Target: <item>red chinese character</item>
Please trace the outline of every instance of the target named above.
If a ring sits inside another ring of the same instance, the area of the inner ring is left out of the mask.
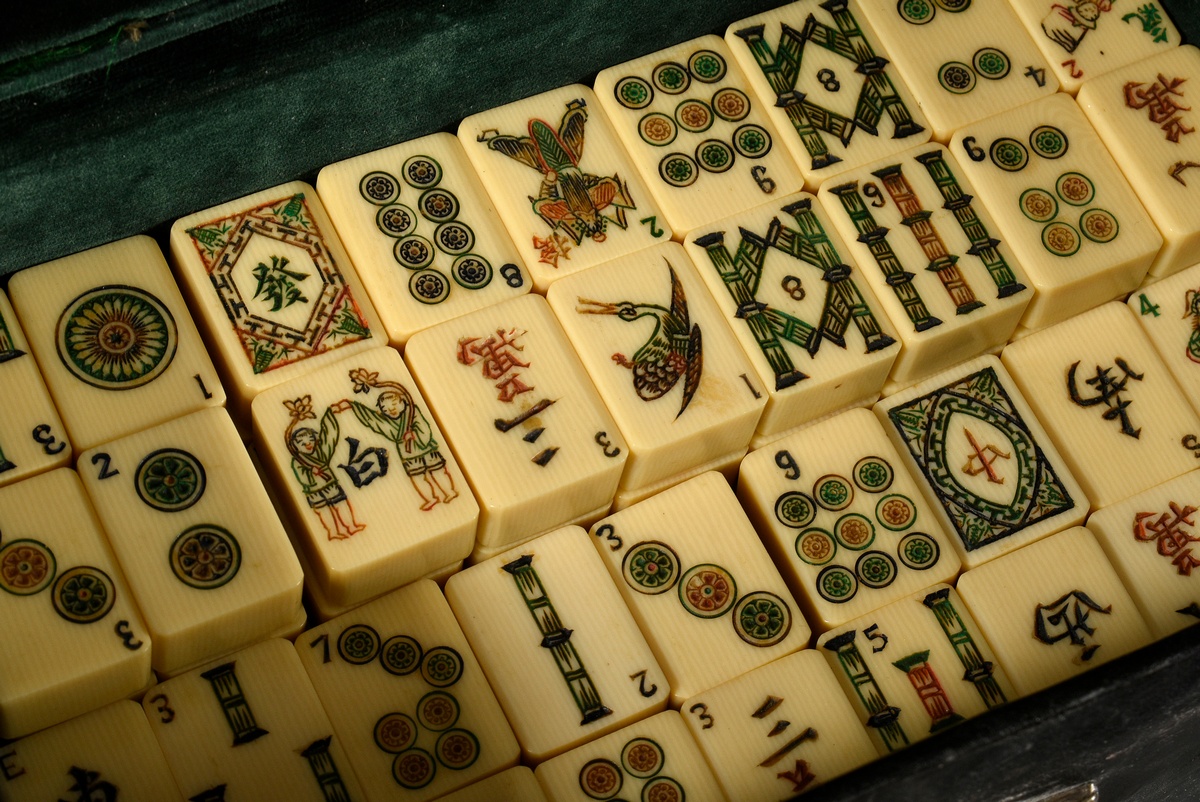
[[[1200,567],[1200,561],[1193,557],[1189,544],[1200,540],[1183,529],[1194,526],[1194,522],[1190,517],[1197,511],[1197,507],[1187,506],[1182,507],[1174,502],[1169,502],[1170,512],[1158,515],[1148,512],[1140,512],[1135,515],[1134,538],[1143,542],[1156,541],[1157,552],[1164,557],[1170,557],[1181,575],[1190,576],[1193,568]]]
[[[1177,143],[1182,135],[1196,130],[1186,127],[1181,117],[1175,114],[1179,111],[1189,111],[1190,107],[1181,106],[1174,98],[1184,96],[1179,88],[1187,79],[1177,78],[1169,80],[1159,73],[1157,82],[1149,85],[1136,82],[1127,82],[1124,87],[1125,105],[1133,109],[1149,108],[1149,119],[1162,127],[1168,140]]]
[[[502,329],[497,329],[496,335],[483,340],[479,338],[461,338],[458,343],[457,358],[462,365],[472,365],[482,360],[481,370],[485,377],[494,380],[500,380],[495,386],[500,390],[499,399],[508,403],[518,394],[535,389],[522,381],[515,369],[529,367],[530,363],[521,361],[517,354],[524,349],[516,340],[527,332],[513,328],[506,332]]]

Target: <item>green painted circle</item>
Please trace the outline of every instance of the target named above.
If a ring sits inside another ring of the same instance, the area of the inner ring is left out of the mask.
[[[991,80],[998,80],[1007,76],[1011,68],[1010,58],[1002,51],[996,48],[985,47],[977,50],[973,57],[972,62],[975,70],[981,77]]]
[[[348,627],[340,633],[337,642],[337,649],[339,654],[346,662],[356,665],[364,665],[375,659],[380,650],[380,639],[376,630],[368,625],[360,624],[355,624]]]
[[[691,157],[681,153],[670,153],[661,160],[658,168],[660,177],[668,184],[675,187],[683,187],[688,186],[695,182],[698,177],[698,168],[696,163]]]
[[[819,506],[832,511],[839,511],[844,509],[852,503],[854,496],[853,486],[841,476],[829,474],[819,478],[814,484],[812,495]]]
[[[994,164],[1003,170],[1010,172],[1017,172],[1023,169],[1027,165],[1029,156],[1026,147],[1017,140],[1003,136],[993,142],[989,151],[989,155]]]
[[[806,494],[796,491],[789,491],[782,494],[777,498],[774,508],[774,513],[778,521],[789,528],[799,529],[812,522],[816,515],[817,507],[812,498]]]
[[[818,594],[827,601],[837,604],[848,602],[856,594],[858,587],[858,581],[852,572],[840,565],[831,565],[821,571],[818,575],[816,583]]]
[[[633,76],[628,76],[618,81],[614,89],[614,93],[617,99],[624,107],[635,110],[644,108],[652,102],[654,94],[653,88],[643,79]]]
[[[795,550],[800,559],[809,564],[816,566],[824,565],[834,558],[837,551],[837,545],[833,536],[824,530],[817,528],[810,528],[801,533],[797,538],[795,544]]]
[[[872,493],[880,493],[887,489],[891,484],[894,478],[894,471],[888,462],[880,456],[868,456],[860,459],[855,465],[852,474],[855,484],[862,490]]]
[[[878,551],[870,551],[861,555],[856,564],[855,573],[861,584],[873,589],[881,589],[888,586],[895,580],[897,572],[895,561],[886,553]]]
[[[949,13],[958,13],[966,10],[971,4],[972,0],[933,0],[940,8]]]
[[[898,556],[901,562],[907,567],[914,570],[927,570],[937,563],[940,555],[940,550],[936,541],[926,533],[914,532],[903,537],[900,541],[898,547]]]
[[[732,618],[735,630],[740,638],[751,645],[765,648],[781,642],[789,633],[792,622],[791,613],[786,603],[779,597],[764,590],[747,594],[737,604]]]
[[[678,586],[681,603],[688,612],[700,618],[717,618],[729,612],[732,608],[736,598],[736,583],[730,572],[723,567],[713,564],[700,564],[689,569],[684,573]]]
[[[677,128],[674,120],[664,114],[657,112],[651,112],[642,117],[638,125],[639,134],[646,143],[658,147],[663,147],[674,141],[677,135]]]
[[[746,124],[735,130],[732,139],[735,150],[743,156],[753,159],[763,158],[770,150],[772,143],[769,133],[763,127],[753,124]]]
[[[180,449],[166,448],[152,452],[141,461],[135,475],[134,485],[138,496],[149,507],[166,512],[178,512],[193,506],[203,495],[206,488],[206,473],[200,460],[190,453]]]
[[[733,165],[735,158],[733,150],[727,143],[714,139],[710,139],[701,142],[697,147],[695,153],[697,163],[705,170],[712,173],[722,173],[728,171]]]
[[[680,567],[677,555],[667,544],[656,541],[646,541],[635,544],[623,558],[622,574],[627,584],[636,591],[649,595],[656,595],[671,590],[679,580]]]
[[[1020,197],[1019,203],[1021,210],[1026,217],[1035,222],[1044,223],[1054,219],[1058,213],[1058,202],[1050,193],[1043,189],[1035,187],[1024,191]]]
[[[100,620],[110,612],[115,603],[116,593],[112,580],[103,570],[90,566],[76,566],[60,574],[52,589],[52,604],[57,614],[72,623],[87,624]]]
[[[402,175],[407,184],[417,189],[427,189],[436,186],[442,178],[442,169],[439,163],[431,157],[420,155],[415,155],[406,160],[402,168]]]
[[[706,83],[716,83],[726,76],[727,68],[726,62],[722,56],[712,50],[700,50],[693,53],[688,59],[688,68],[691,74],[699,81]]]
[[[464,668],[462,657],[457,651],[449,647],[435,647],[426,653],[421,665],[421,673],[426,682],[435,687],[448,687],[458,682],[462,675]]]
[[[442,273],[433,269],[424,269],[412,274],[409,281],[409,291],[413,298],[422,303],[431,305],[440,303],[446,299],[450,293],[450,283]]]
[[[1110,242],[1117,237],[1119,230],[1119,225],[1115,217],[1108,211],[1101,209],[1094,208],[1086,211],[1080,216],[1079,227],[1084,236],[1093,241],[1101,244]]]
[[[0,548],[0,589],[17,596],[34,595],[49,587],[54,580],[56,572],[56,560],[52,551],[45,544],[29,539],[15,539]]]
[[[422,647],[416,639],[405,635],[398,635],[390,638],[383,644],[379,652],[379,659],[384,669],[389,673],[400,676],[407,675],[414,671],[419,667],[423,654]]]
[[[686,68],[682,65],[675,62],[665,62],[656,66],[652,72],[651,79],[655,87],[659,90],[672,95],[679,94],[685,91],[691,83],[691,78]]]
[[[125,390],[145,385],[159,377],[172,362],[178,345],[178,331],[172,314],[158,298],[141,289],[122,285],[107,285],[89,290],[72,301],[61,315],[57,325],[56,346],[61,361],[72,374],[89,385],[106,390]]]
[[[939,83],[946,91],[956,94],[967,94],[975,88],[976,82],[976,76],[971,67],[961,62],[953,61],[943,64],[939,69],[937,75]]]
[[[897,4],[897,11],[901,18],[910,24],[919,25],[927,24],[934,18],[936,10],[928,0],[900,0]]]
[[[455,282],[469,290],[477,290],[485,287],[492,281],[493,273],[491,265],[485,258],[476,254],[467,254],[457,258],[453,264],[450,273]]]
[[[1043,125],[1036,128],[1032,131],[1029,138],[1030,146],[1037,155],[1050,160],[1057,159],[1065,155],[1069,147],[1069,142],[1065,133],[1055,126]]]
[[[375,205],[386,205],[395,201],[400,193],[400,187],[398,181],[389,173],[382,171],[375,171],[365,174],[360,181],[359,190],[364,199]]]
[[[195,588],[205,590],[221,587],[231,581],[238,572],[242,559],[240,547],[235,537],[222,527],[210,524],[200,524],[188,528],[177,537],[170,549],[169,560],[172,571],[181,582]]]

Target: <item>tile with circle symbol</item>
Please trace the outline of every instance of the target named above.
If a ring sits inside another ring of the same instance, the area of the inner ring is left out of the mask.
[[[669,695],[668,682],[588,537],[579,527],[565,527],[465,569],[446,582],[446,595],[514,728],[527,762],[539,762],[665,709]]]
[[[396,350],[384,346],[331,364],[260,394],[252,405],[257,450],[283,508],[306,571],[309,594],[323,619],[423,576],[458,566],[473,548],[480,509],[432,411]]]
[[[676,706],[685,698],[807,645],[810,629],[771,559],[723,476],[710,471],[611,515],[592,527],[593,542],[655,654],[671,688],[671,703]]]
[[[480,504],[480,519],[473,561],[485,559],[519,542],[570,523],[590,523],[608,512],[627,457],[628,447],[544,298],[531,294],[480,310],[416,334],[405,349],[406,361],[442,428]]]
[[[1200,622],[1200,551],[1195,544],[1200,541],[1197,512],[1200,508],[1200,474],[1193,471],[1093,513],[1087,521],[1087,527],[1097,538],[1155,639],[1160,639]]]
[[[212,409],[195,413],[84,452],[80,458],[81,477],[142,611],[154,644],[153,666],[160,676],[170,676],[273,635],[292,634],[303,628],[305,616],[301,603],[302,574],[285,530],[225,409]]]
[[[299,181],[267,189],[182,218],[172,226],[170,238],[171,257],[176,274],[227,382],[233,416],[240,426],[248,423],[250,403],[255,394],[326,363],[385,343],[386,337],[373,306],[315,190]]]
[[[629,458],[620,484],[623,492],[674,482],[743,456],[765,404],[761,387],[749,377],[751,367],[740,345],[720,319],[720,313],[686,252],[676,243],[666,243],[557,282],[546,297],[629,445]]]
[[[1192,110],[1200,81],[1200,49],[1193,45],[1184,45],[1085,82],[1079,91],[1078,102],[1156,224],[1165,243],[1149,269],[1150,278],[1166,277],[1200,262],[1200,224],[1194,210],[1200,182],[1200,135],[1195,135],[1200,115]]]
[[[10,484],[42,472],[70,465],[72,454],[65,430],[20,326],[4,292],[0,290],[0,383],[7,389],[3,418],[0,422],[0,486]]]
[[[557,802],[620,799],[662,800],[703,800],[717,802],[726,797],[678,712],[670,710],[636,723],[538,765],[534,774],[548,795]]]
[[[778,146],[779,132],[752,94],[750,86],[727,44],[714,35],[695,39],[601,71],[596,79],[596,94],[643,177],[650,186],[672,228],[680,235],[728,214],[743,211],[800,188],[803,179],[785,148]]]
[[[119,241],[28,269],[14,276],[9,287],[12,304],[66,428],[65,433],[48,422],[38,423],[42,449],[52,450],[65,443],[76,452],[195,411],[225,404],[224,390],[163,255],[152,238],[141,236]]]
[[[931,126],[915,97],[891,62],[891,55],[869,21],[862,2],[855,0],[802,0],[731,24],[724,37],[752,87],[753,102],[761,106],[780,134],[781,143],[801,169],[804,189],[813,193],[830,176],[924,142],[931,137]],[[781,184],[786,194],[801,189],[801,184]]]
[[[823,184],[818,196],[847,245],[848,250],[896,328],[903,347],[884,390],[886,394],[934,372],[1004,344],[1016,328],[1036,292],[1007,242],[1001,239],[996,221],[975,197],[976,192],[957,159],[942,144],[930,143],[841,174]]]
[[[890,55],[896,69],[929,120],[934,139],[946,143],[954,131],[965,125],[1057,92],[1060,83],[1052,67],[1008,4],[947,0],[903,0],[897,3],[861,3],[861,11]]]
[[[467,117],[459,124],[458,138],[493,202],[537,291],[544,293],[557,278],[670,239],[673,230],[636,170],[591,88],[576,83]]]
[[[1017,333],[1043,328],[1130,292],[1141,282],[1162,244],[1162,238],[1116,163],[1077,104],[1067,95],[1059,93],[956,131],[949,148],[997,224],[998,232],[1037,290]]]
[[[531,769],[524,766],[518,766],[474,783],[458,791],[442,797],[443,802],[490,802],[501,799],[521,800],[531,802],[549,802]]]
[[[124,700],[0,747],[0,792],[4,799],[161,800],[165,802],[182,802],[182,798],[140,706],[128,700]]]
[[[990,354],[962,364],[876,403],[874,411],[966,568],[973,567],[1065,528],[1081,524],[1088,511],[1088,499],[1060,453],[1000,360]]]
[[[470,311],[530,291],[532,283],[497,213],[457,139],[442,132],[323,167],[316,187],[378,311],[391,343],[400,348],[414,332]]]
[[[754,451],[743,461],[738,483],[738,496],[797,600],[802,602],[809,621],[820,630],[828,629],[933,583],[953,581],[961,564],[939,521],[880,424],[868,410],[859,409],[842,413]]]
[[[1064,91],[1074,94],[1079,91],[1081,83],[1133,63],[1145,60],[1181,45],[1181,36],[1162,3],[1119,4],[1109,0],[1070,0],[1063,2],[1048,0],[1012,0],[1012,7],[1059,79]]]
[[[1114,301],[1014,343],[1006,348],[1001,357],[1095,508],[1101,508],[1196,468],[1196,459],[1184,441],[1200,432],[1200,418],[1184,397],[1128,306]]]
[[[930,586],[827,632],[818,640],[816,650],[823,654],[879,754],[886,756],[1018,698],[1015,688],[965,602],[949,585]]]
[[[516,764],[519,750],[516,739],[449,605],[433,581],[422,580],[301,634],[294,647],[349,757],[368,799],[432,799]]]
[[[137,693],[151,682],[151,637],[77,475],[69,469],[58,469],[0,489],[0,636],[9,646],[0,652],[0,738],[17,738]]]
[[[802,192],[692,231],[684,245],[755,369],[745,377],[748,383],[757,377],[757,390],[768,398],[751,446],[774,439],[795,427],[858,403],[874,402],[901,350],[893,325],[853,259],[828,214],[814,196]]]
[[[685,700],[680,712],[729,798],[754,802],[772,802],[808,792],[879,757],[874,747],[826,661],[811,648],[787,656]]]
[[[1156,351],[1194,409],[1200,414],[1200,264],[1136,290],[1131,294],[1127,302]]]
[[[150,687],[142,701],[143,711],[183,795],[189,800],[256,799],[283,799],[314,802],[367,798],[351,766],[346,744],[334,728],[291,643],[282,639],[270,639]]]
[[[1019,696],[1031,695],[1149,644],[1152,635],[1092,532],[1077,526],[962,574],[956,587]]]

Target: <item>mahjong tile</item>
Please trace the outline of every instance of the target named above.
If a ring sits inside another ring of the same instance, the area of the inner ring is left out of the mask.
[[[495,802],[495,800],[519,800],[523,802],[549,802],[530,767],[517,766],[441,798],[442,802]]]
[[[671,687],[672,704],[807,645],[811,633],[784,582],[723,476],[708,472],[607,517],[591,528],[595,545],[651,647]]]
[[[975,196],[975,190],[958,161],[945,147],[933,142],[844,173],[824,183],[818,196],[900,336],[903,348],[893,368],[889,384],[893,387],[904,387],[923,377],[1006,343],[1035,295],[1028,278],[1006,242],[998,238],[998,225]]]
[[[902,0],[896,3],[862,3],[862,12],[889,53],[895,67],[928,118],[936,141],[946,142],[955,129],[1053,93],[1059,89],[1058,79],[1008,3],[961,0]]]
[[[715,465],[743,455],[766,402],[757,383],[748,377],[752,366],[729,329],[686,252],[676,243],[666,243],[557,282],[546,297],[621,431],[630,450],[620,489],[637,489],[695,475]]]
[[[810,622],[823,631],[935,583],[954,581],[961,564],[940,523],[879,422],[868,410],[856,409],[837,415],[751,453],[742,463],[737,495]]]
[[[878,758],[877,752],[825,660],[814,650],[806,650],[787,656],[685,700],[680,712],[729,798],[751,802],[771,802],[793,798]]]
[[[77,474],[68,469],[59,469],[0,489],[0,639],[7,645],[0,653],[0,738],[15,738],[55,724],[138,692],[151,682],[151,639]]]
[[[1196,623],[1200,616],[1200,589],[1195,585],[1199,579],[1200,558],[1191,544],[1200,541],[1195,529],[1197,522],[1196,512],[1200,507],[1200,474],[1194,471],[1098,511],[1088,518],[1087,527],[1097,538],[1155,638],[1162,638]]]
[[[775,146],[780,135],[757,99],[752,99],[750,85],[725,42],[710,34],[601,71],[595,81],[596,94],[677,236],[727,215],[740,212],[769,201],[774,193],[788,194],[801,189],[803,178],[785,148]]]
[[[148,689],[142,706],[179,788],[187,799],[214,802],[225,800],[289,800],[293,802],[366,799],[345,750],[289,641],[273,638],[210,665],[203,666]]]
[[[433,581],[420,581],[301,634],[294,646],[369,799],[432,799],[514,765],[518,757],[518,743],[446,600]]]
[[[768,398],[753,443],[774,439],[797,426],[851,405],[874,401],[901,349],[894,329],[871,288],[853,262],[847,246],[814,196],[801,192],[691,232],[684,245],[750,360],[759,391]]]
[[[1013,686],[961,597],[948,585],[939,585],[919,592],[828,632],[818,642],[817,647],[825,656],[880,755],[885,755],[940,733],[961,722],[1018,698]]]
[[[963,171],[998,224],[996,235],[1004,239],[1037,292],[1020,326],[1031,331],[1053,324],[1129,292],[1140,283],[1162,244],[1162,237],[1110,154],[1072,97],[1059,93],[958,130],[949,149],[958,156]]]
[[[182,798],[140,706],[131,701],[120,701],[0,748],[0,800],[42,799],[109,800],[127,802],[181,802]]]
[[[1200,184],[1200,137],[1187,136],[1195,131],[1200,114],[1192,111],[1192,101],[1200,92],[1200,51],[1193,45],[1180,46],[1143,61],[1136,62],[1082,84],[1077,100],[1164,237],[1164,246],[1149,269],[1150,277],[1166,276],[1200,262],[1200,218],[1196,215],[1197,189]]]
[[[1020,696],[1035,693],[1148,644],[1152,637],[1135,606],[1093,535],[1082,527],[1075,527],[965,573],[958,581],[958,591]]]
[[[487,194],[458,141],[451,134],[439,133],[326,166],[318,176],[317,189],[394,345],[402,346],[413,333],[448,319],[529,291],[532,285],[519,265],[520,259]]]
[[[995,356],[983,356],[937,375],[879,402],[873,409],[918,484],[966,568],[973,567],[1060,530],[1083,523],[1089,500],[1003,364]]]
[[[446,583],[446,595],[513,726],[527,760],[536,763],[664,709],[670,696],[667,680],[584,530],[568,526],[457,573]]]
[[[457,135],[507,229],[537,292],[544,292],[557,278],[672,238],[672,230],[634,166],[591,89],[576,83],[468,117],[460,123]]]
[[[260,394],[252,404],[257,448],[291,523],[291,531],[308,568],[307,580],[315,595],[336,608],[355,605],[428,574],[462,562],[472,549],[480,509],[430,409],[397,351],[384,346],[341,360]]]
[[[23,271],[14,276],[9,287],[12,301],[49,389],[59,409],[76,454],[88,448],[201,409],[225,404],[225,393],[168,266],[154,239],[141,236],[118,241]]]
[[[1064,90],[1073,94],[1078,91],[1081,82],[1134,62],[1140,61],[1180,45],[1180,34],[1163,9],[1157,3],[1119,4],[1112,0],[1010,0],[1015,11],[1057,75]]]
[[[929,140],[932,127],[890,60],[891,56],[862,11],[864,3],[854,0],[802,0],[730,25],[724,37],[747,76],[755,97],[779,131],[783,144],[800,167],[806,189],[813,193],[826,178]],[[788,193],[801,187],[784,188]]]
[[[161,675],[172,675],[276,634],[293,634],[303,628],[305,616],[301,603],[302,573],[286,534],[226,410],[211,408],[109,443],[80,455],[82,478],[132,590],[141,607],[154,644],[153,667]]]
[[[535,776],[551,800],[562,802],[622,798],[629,799],[722,802],[726,797],[678,712],[667,711],[540,764],[535,771]]]
[[[1129,308],[1134,311],[1143,330],[1153,344],[1163,362],[1183,391],[1185,398],[1200,415],[1200,264],[1137,290],[1128,299]]]
[[[323,364],[383,344],[386,338],[374,309],[314,189],[303,182],[292,182],[222,204],[176,221],[170,235],[171,257],[178,277],[225,380],[235,420],[240,425],[248,424],[250,402],[258,392],[310,371]]]
[[[608,510],[629,450],[544,298],[531,294],[489,307],[416,334],[406,347],[405,358],[474,490],[481,507],[475,559],[484,559],[538,534],[572,523],[594,521]]]
[[[1200,419],[1184,398],[1129,308],[1116,301],[1013,343],[1001,354],[1004,362],[1095,508],[1102,508],[1195,468],[1197,460],[1182,441],[1200,431]]]
[[[69,465],[72,455],[64,428],[14,313],[4,293],[0,290],[0,384],[6,388],[5,411],[0,423],[0,487],[51,469]]]

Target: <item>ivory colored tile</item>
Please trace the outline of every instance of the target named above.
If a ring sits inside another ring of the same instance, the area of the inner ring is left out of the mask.
[[[707,472],[604,519],[591,529],[595,545],[668,679],[674,708],[689,697],[807,645],[811,631],[723,476]]]
[[[286,506],[293,536],[309,567],[308,578],[317,595],[340,607],[357,604],[466,558],[473,546],[479,508],[441,430],[399,354],[391,348],[378,348],[336,362],[260,394],[253,403],[256,444],[267,472]]]
[[[1064,90],[1073,94],[1079,90],[1081,82],[1134,62],[1140,61],[1180,45],[1180,34],[1160,3],[1118,4],[1110,0],[1069,0],[1060,3],[1049,0],[1009,0],[1012,6],[1056,73]]]
[[[787,194],[802,188],[803,178],[785,148],[777,147],[779,134],[757,99],[752,99],[750,85],[725,42],[711,34],[600,71],[595,82],[596,94],[644,180],[648,183],[665,216],[678,236],[732,213],[740,212],[769,201],[776,192]]]
[[[95,800],[118,800],[133,802],[182,802],[182,798],[140,706],[130,701],[121,701],[0,748],[0,800],[60,799]]]
[[[1135,606],[1093,535],[1082,527],[1075,527],[965,573],[958,581],[958,590],[1020,697],[1035,693],[1148,644],[1152,638]]]
[[[68,469],[59,469],[0,489],[0,592],[0,638],[7,646],[0,653],[0,738],[15,738],[48,727],[136,693],[151,682],[151,640],[78,476]]]
[[[9,285],[10,295],[42,374],[60,412],[76,454],[88,448],[201,409],[225,404],[225,393],[161,251],[151,238],[138,235],[22,271],[14,276]]]
[[[937,518],[877,419],[866,409],[847,411],[751,453],[743,462],[738,483],[738,497],[809,621],[822,632],[935,583],[954,581],[962,564]]]
[[[576,83],[467,117],[459,124],[458,137],[510,235],[538,292],[543,293],[560,277],[672,238],[672,231],[590,88]]]
[[[689,800],[693,802],[718,802],[726,798],[679,714],[674,711],[666,711],[539,765],[534,774],[550,799],[560,802],[616,798],[651,800]]]
[[[1087,527],[1095,535],[1154,637],[1158,639],[1195,624],[1200,617],[1200,571],[1193,573],[1200,565],[1200,555],[1191,544],[1200,540],[1195,532],[1196,512],[1200,505],[1200,473],[1193,471],[1094,513],[1088,520]]]
[[[303,182],[292,182],[237,199],[175,221],[170,234],[171,260],[231,396],[232,411],[238,424],[248,424],[250,403],[255,394],[335,360],[385,343],[378,317],[314,189]]]
[[[927,738],[1017,698],[1014,686],[961,598],[949,585],[938,585],[895,602],[823,635],[817,643],[879,754],[886,755]]]
[[[684,478],[744,454],[766,402],[759,384],[749,377],[752,367],[681,245],[666,243],[557,282],[546,297],[628,444],[629,453],[620,488],[638,489],[676,477]]]
[[[1059,93],[958,130],[949,149],[959,157],[962,170],[997,223],[996,236],[1003,238],[1037,291],[1020,326],[1035,331],[1132,291],[1141,281],[1162,244],[1162,238],[1113,159],[1079,107],[1069,96]]]
[[[1200,414],[1200,301],[1200,264],[1142,288],[1130,295],[1128,305],[1135,314],[1142,328],[1192,407]]]
[[[365,799],[340,739],[334,730],[290,642],[280,639],[265,641],[214,664],[202,667],[149,688],[143,700],[143,709],[180,789],[188,800],[279,799],[325,802],[330,799]]]
[[[986,355],[930,378],[875,405],[874,411],[920,487],[966,568],[974,567],[1060,530],[1083,523],[1089,500],[999,358]]]
[[[804,189],[813,192],[829,177],[929,140],[932,126],[892,63],[892,57],[863,12],[865,3],[854,0],[801,0],[735,23],[728,27],[725,38],[749,80],[756,101],[762,104],[804,177]],[[784,186],[785,193],[801,188]]]
[[[875,749],[824,659],[814,649],[791,654],[684,701],[681,711],[688,726],[729,799],[762,802],[791,799],[878,758]]]
[[[1180,392],[1128,307],[1116,301],[1021,340],[1004,349],[1002,359],[1096,509],[1107,506],[1197,467],[1192,452],[1181,443],[1189,435],[1200,434],[1200,420]]]
[[[406,347],[407,362],[435,414],[475,492],[481,508],[475,557],[482,560],[519,542],[564,525],[601,516],[610,507],[629,449],[545,300],[529,294],[417,333]]]
[[[317,189],[387,330],[391,343],[400,348],[415,331],[529,291],[532,286],[520,265],[520,259],[487,194],[466,157],[461,144],[450,134],[438,133],[324,167],[317,178]]]
[[[1200,95],[1200,49],[1193,45],[1183,45],[1085,82],[1077,95],[1079,103],[1164,237],[1164,245],[1148,271],[1151,277],[1167,276],[1200,262],[1200,218],[1195,214],[1200,182],[1200,136],[1194,136],[1200,113],[1192,111],[1194,99]]]
[[[1006,242],[997,237],[999,227],[982,204],[974,200],[976,191],[957,160],[943,145],[931,143],[844,173],[823,184],[818,195],[898,333],[903,347],[891,373],[890,384],[899,387],[1006,343],[1035,294],[1029,280]]]
[[[567,526],[472,567],[448,579],[445,593],[514,728],[526,759],[535,764],[664,709],[670,689],[661,669],[584,530]]]
[[[81,478],[141,609],[154,644],[153,667],[161,675],[172,675],[277,634],[299,632],[306,618],[301,603],[302,573],[286,534],[226,410],[210,408],[85,452],[80,457]]]
[[[949,0],[904,0],[898,3],[861,3],[862,13],[890,54],[895,67],[927,117],[936,140],[945,142],[962,126],[1011,109],[1057,91],[1060,84],[1052,68],[1007,2],[974,3]]]
[[[442,802],[493,802],[497,800],[521,800],[521,802],[547,802],[547,798],[543,792],[531,769],[524,766],[518,766],[508,770],[441,798]]]
[[[36,362],[29,352],[29,347],[6,295],[0,290],[0,386],[7,388],[4,417],[0,421],[0,487],[51,469],[69,466],[72,454],[65,439],[65,430],[43,381]]]
[[[434,582],[420,581],[302,634],[294,647],[362,784],[366,799],[431,799],[515,765],[519,749],[509,725],[450,608]]]
[[[875,400],[900,350],[894,328],[822,206],[811,194],[799,193],[692,231],[684,244],[754,368],[747,376],[768,399],[755,438],[774,438],[799,425],[855,403]]]

